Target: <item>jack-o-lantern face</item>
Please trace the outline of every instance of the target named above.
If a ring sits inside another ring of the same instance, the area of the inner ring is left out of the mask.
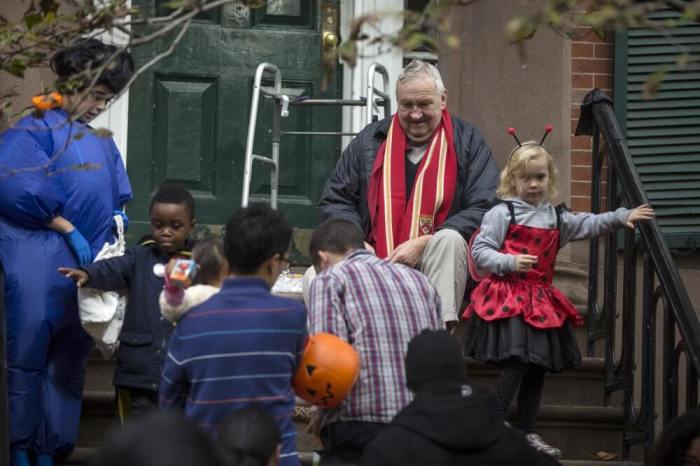
[[[337,406],[347,397],[359,374],[360,362],[358,353],[346,342],[334,335],[326,333],[319,333],[310,336],[293,381],[294,390],[299,397],[314,405],[324,408],[332,408]]]

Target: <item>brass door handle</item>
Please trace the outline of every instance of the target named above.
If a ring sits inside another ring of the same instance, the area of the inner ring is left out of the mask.
[[[338,44],[338,38],[335,33],[327,31],[323,33],[322,39],[322,43],[324,50],[328,51],[336,48]]]

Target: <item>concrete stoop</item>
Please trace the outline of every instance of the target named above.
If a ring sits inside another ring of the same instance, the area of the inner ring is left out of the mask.
[[[590,460],[600,451],[612,453],[620,457],[622,452],[622,436],[623,412],[618,399],[613,398],[610,406],[603,406],[604,390],[604,361],[599,358],[582,358],[582,364],[577,368],[546,376],[542,403],[537,419],[536,430],[546,442],[561,449],[566,460]],[[466,358],[467,371],[474,384],[490,388],[494,387],[499,372],[497,368]],[[511,405],[511,415],[516,408]]]
[[[109,390],[85,390],[83,397],[83,406],[77,444],[78,445],[70,456],[59,464],[63,466],[75,466],[88,464],[90,459],[112,430],[119,427],[119,423],[116,417],[116,402],[115,393],[113,387]],[[312,452],[321,448],[320,443],[315,436],[306,432],[306,427],[308,419],[308,405],[300,401],[295,411],[294,420],[297,427],[297,446],[302,459],[302,464],[312,465]],[[98,384],[99,388],[103,386],[102,382]]]
[[[641,466],[644,464],[642,462],[630,461],[607,461],[585,460],[563,460],[559,462],[564,466]]]
[[[600,358],[587,358],[582,358],[582,364],[577,368],[559,373],[551,373],[546,375],[542,404],[569,404],[587,406],[602,406],[604,395],[604,360]],[[493,389],[500,370],[494,366],[481,363],[467,357],[465,361],[469,377],[476,385]],[[615,404],[614,398],[611,404]]]
[[[615,461],[595,461],[597,452],[610,452],[621,458],[622,440],[622,412],[619,401],[613,399],[611,406],[603,406],[604,365],[601,359],[585,357],[580,367],[557,374],[549,374],[546,379],[542,406],[538,415],[537,430],[545,441],[560,448],[564,455],[563,465],[578,466],[635,466],[642,463]],[[115,359],[104,360],[97,352],[89,361],[83,408],[77,449],[62,465],[67,466],[84,465],[104,440],[109,431],[117,426],[114,389],[111,385]],[[302,464],[311,464],[311,453],[320,447],[318,439],[306,432],[307,408],[301,403],[297,408],[295,417],[298,433],[298,450],[302,455]],[[498,374],[497,368],[466,359],[466,364],[470,378],[475,384],[493,388]]]
[[[600,451],[613,453],[621,457],[622,443],[622,408],[562,405],[543,405],[539,413],[536,430],[546,442],[561,449],[564,459],[576,460],[593,458]]]

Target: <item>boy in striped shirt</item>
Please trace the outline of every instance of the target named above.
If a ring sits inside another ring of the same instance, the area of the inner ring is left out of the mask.
[[[220,292],[190,311],[177,326],[172,336],[161,382],[160,407],[184,407],[186,415],[211,432],[215,432],[228,413],[252,404],[260,405],[276,420],[282,435],[282,446],[279,464],[283,466],[299,466],[296,448],[296,432],[292,420],[295,398],[291,383],[307,338],[305,307],[294,300],[273,296],[270,289],[278,276],[288,265],[287,252],[291,239],[292,231],[282,214],[266,206],[253,206],[236,211],[227,224],[224,245],[231,274],[224,282]]]

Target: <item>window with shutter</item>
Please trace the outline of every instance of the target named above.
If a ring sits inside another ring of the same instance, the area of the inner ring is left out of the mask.
[[[615,40],[614,97],[615,111],[650,201],[656,212],[669,247],[674,248],[689,248],[700,247],[700,68],[696,63],[681,67],[677,62],[683,50],[688,51],[696,58],[700,52],[700,23],[685,22],[674,28],[663,31],[639,29],[616,33]],[[650,75],[660,69],[667,71],[657,93],[651,99],[645,95],[645,85]],[[679,13],[670,12],[655,14],[654,19],[678,21]]]

